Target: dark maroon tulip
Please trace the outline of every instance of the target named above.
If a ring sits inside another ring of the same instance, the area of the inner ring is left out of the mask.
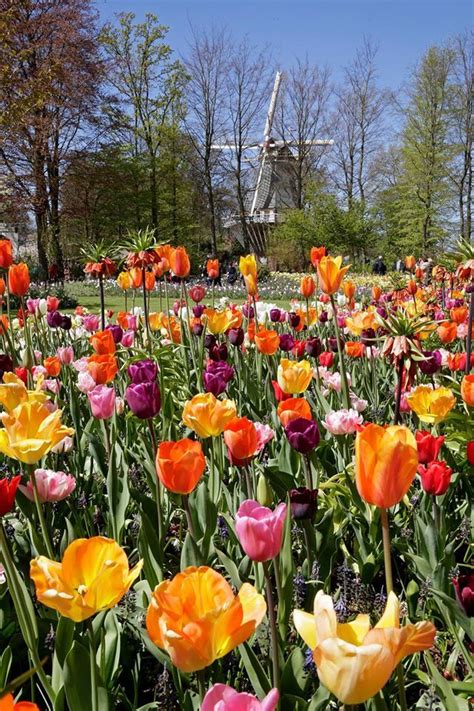
[[[228,331],[227,334],[230,344],[237,347],[243,344],[245,334],[242,328],[233,328]]]
[[[201,304],[196,304],[192,309],[193,314],[196,318],[200,318],[203,314],[205,309],[205,306]]]
[[[458,601],[464,609],[465,612],[468,617],[474,617],[474,572],[469,573],[460,575],[453,579],[453,583]]]
[[[210,392],[217,397],[224,392],[227,386],[227,382],[223,379],[219,373],[215,373],[207,371],[203,373],[204,388],[206,392]]]
[[[289,494],[290,500],[291,512],[294,519],[313,519],[317,508],[317,500],[318,490],[316,489],[312,490],[305,487],[298,487],[298,488],[290,490]]]
[[[307,354],[315,358],[317,358],[321,354],[322,350],[322,345],[321,340],[317,337],[313,337],[306,340],[305,346],[305,350]]]
[[[280,322],[281,318],[281,310],[277,308],[272,308],[269,313],[270,317],[270,320],[275,323],[276,323]]]
[[[216,338],[213,334],[207,333],[205,337],[205,348],[209,350],[217,343],[217,339]]]
[[[376,311],[382,318],[386,319],[387,317],[387,312],[385,308],[381,307],[378,307],[377,306]]]
[[[285,433],[292,448],[303,454],[307,454],[317,447],[320,440],[320,436],[317,423],[313,419],[297,418],[290,421],[285,428]]]
[[[62,318],[62,316],[60,312],[56,311],[52,311],[47,313],[46,318],[48,325],[52,328],[57,328],[61,326]]]
[[[374,345],[376,335],[374,329],[370,328],[363,330],[361,334],[361,342],[365,345],[370,347],[370,346]]]
[[[254,317],[254,307],[248,304],[244,304],[242,308],[242,312],[245,317],[249,319],[253,319]]]
[[[217,344],[217,343],[209,349],[209,356],[212,360],[217,361],[225,361],[228,356],[228,351],[226,343]]]
[[[280,342],[279,346],[282,351],[287,352],[291,351],[293,349],[295,342],[293,336],[290,334],[285,333],[280,335]]]
[[[328,320],[328,313],[325,311],[321,311],[318,318],[321,324],[322,323],[326,323]]]
[[[328,342],[329,347],[332,352],[336,353],[338,350],[336,337],[329,337]],[[341,348],[343,348],[345,343],[344,338],[340,337]]]
[[[160,410],[161,400],[159,388],[156,382],[146,382],[133,383],[128,386],[125,392],[125,399],[133,414],[141,419],[148,419],[157,415]]]
[[[13,364],[12,360],[10,356],[6,354],[0,354],[0,379],[2,379],[5,372],[13,372]]]
[[[296,328],[300,325],[301,318],[299,315],[294,312],[289,312],[287,317],[289,323],[292,328]]]
[[[143,360],[134,362],[129,365],[127,370],[129,378],[133,384],[145,383],[155,381],[157,377],[158,369],[156,363],[150,359],[143,359]]]
[[[121,342],[123,335],[123,329],[118,325],[108,325],[105,330],[110,330],[112,334],[115,344],[119,344]]]
[[[442,362],[442,358],[441,353],[437,350],[433,351],[421,351],[427,360],[418,361],[418,365],[420,369],[420,371],[426,375],[432,375],[436,373],[441,367]]]
[[[61,318],[59,323],[59,327],[64,330],[67,331],[71,329],[72,325],[72,320],[70,316],[65,314],[60,314]]]

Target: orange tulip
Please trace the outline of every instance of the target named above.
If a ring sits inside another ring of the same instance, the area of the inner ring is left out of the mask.
[[[258,351],[265,355],[273,355],[277,350],[279,346],[280,340],[279,336],[277,332],[273,330],[261,329],[255,336],[255,341]]]
[[[104,355],[93,355],[88,358],[88,371],[96,384],[106,384],[113,381],[118,371],[118,367],[116,359],[113,354],[106,354]]]
[[[351,280],[347,280],[342,283],[343,292],[346,298],[350,301],[353,299],[356,291],[356,287],[355,283]]]
[[[174,666],[184,673],[191,673],[210,666],[215,660],[223,657],[251,636],[264,617],[266,610],[265,600],[252,585],[244,582],[237,596],[222,575],[207,566],[186,568],[172,579],[164,581],[155,588],[146,618],[147,631],[153,643],[168,653]]]
[[[23,296],[28,292],[30,285],[30,276],[28,267],[26,263],[21,262],[21,263],[11,265],[8,272],[8,284],[10,293],[19,297]]]
[[[372,297],[373,301],[377,301],[379,300],[382,293],[382,290],[380,286],[376,285],[372,287]]]
[[[418,465],[418,456],[417,445],[414,435],[406,426],[393,426],[383,427],[376,424],[370,424],[357,434],[355,447],[356,461],[355,471],[356,475],[356,486],[361,497],[369,503],[384,508],[388,508],[398,503],[407,493],[415,477]]]
[[[0,711],[40,711],[40,710],[36,703],[28,701],[20,701],[15,703],[13,695],[10,692],[0,699]]]
[[[416,283],[414,279],[410,279],[407,285],[407,292],[412,296],[416,295],[418,288]]]
[[[405,257],[405,268],[411,271],[415,268],[416,260],[414,256],[410,255]]]
[[[153,291],[155,286],[156,280],[155,276],[153,272],[146,272],[145,275],[145,287],[147,291]]]
[[[288,423],[297,418],[312,419],[311,409],[309,403],[303,398],[290,398],[280,402],[278,405],[277,412],[278,417],[283,427],[287,427]]]
[[[365,347],[363,343],[359,341],[347,341],[345,344],[345,351],[348,356],[354,358],[359,358],[363,356],[365,351]]]
[[[168,441],[161,442],[158,448],[156,456],[156,472],[163,485],[172,493],[187,495],[193,491],[202,477],[206,466],[206,462],[200,442],[185,438],[176,442]]]
[[[101,355],[114,354],[116,350],[116,347],[112,332],[109,328],[104,330],[95,332],[90,338],[90,342],[96,354]]]
[[[312,266],[316,269],[319,262],[326,254],[326,248],[323,246],[319,247],[312,247],[310,251],[310,259]]]
[[[474,407],[474,374],[468,374],[463,377],[461,384],[461,395],[464,402],[470,407]]]
[[[118,275],[117,279],[117,283],[118,287],[124,291],[129,290],[132,286],[132,279],[129,271],[123,271]]]
[[[173,252],[170,257],[170,267],[175,276],[182,278],[184,278],[188,276],[190,272],[190,260],[187,252],[184,247],[177,247]]]
[[[317,263],[317,269],[320,287],[324,293],[331,295],[337,292],[346,273],[350,267],[341,267],[342,261],[342,257],[340,256],[336,258],[328,257],[324,257]]]
[[[456,322],[444,322],[439,325],[437,329],[437,333],[442,343],[447,344],[452,342],[456,339],[457,335],[457,326]]]
[[[141,268],[135,267],[129,270],[131,280],[131,284],[133,289],[137,289],[141,287],[143,282],[143,273]]]
[[[301,278],[300,285],[300,292],[303,297],[307,299],[311,297],[315,290],[315,282],[311,276],[305,276]]]
[[[12,245],[11,241],[7,239],[2,239],[0,242],[0,269],[4,269],[6,270],[11,266],[13,262]]]
[[[214,280],[218,278],[220,269],[218,259],[209,259],[206,264],[206,268],[208,276],[210,279]]]
[[[58,356],[50,356],[43,361],[43,365],[47,372],[48,376],[53,377],[57,377],[61,370],[61,362]]]
[[[450,308],[450,317],[452,321],[459,325],[463,323],[467,319],[468,311],[467,306],[462,306],[458,307]]]
[[[226,446],[227,445],[230,462],[237,466],[242,466],[248,463],[257,451],[258,441],[256,426],[246,417],[241,418],[235,418],[229,422],[224,431],[223,435]]]
[[[255,340],[256,330],[255,322],[252,318],[252,320],[248,322],[247,331],[247,337],[252,344]]]
[[[0,277],[0,297],[4,295],[6,288],[5,280],[4,279]]]

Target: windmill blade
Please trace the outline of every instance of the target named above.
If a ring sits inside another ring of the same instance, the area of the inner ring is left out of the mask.
[[[258,171],[257,181],[250,211],[251,218],[255,213],[259,191],[261,185],[264,172],[265,164],[268,159],[268,154],[265,152],[263,152]]]
[[[211,147],[212,150],[237,150],[238,146],[235,144],[226,143],[224,144],[212,144]],[[260,148],[260,144],[256,143],[254,144],[245,144],[239,147],[242,150]]]
[[[331,146],[334,144],[334,140],[330,139],[315,139],[311,140],[309,139],[301,141],[289,140],[280,140],[272,141],[272,146],[280,147],[285,146],[296,146],[303,145],[326,146]]]
[[[264,132],[264,139],[266,142],[270,138],[276,106],[279,91],[282,78],[282,72],[278,71],[276,73],[275,80],[266,121]]]

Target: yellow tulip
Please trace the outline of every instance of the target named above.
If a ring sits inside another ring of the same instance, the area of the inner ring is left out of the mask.
[[[395,594],[390,591],[384,614],[371,630],[369,615],[360,614],[350,623],[338,623],[331,598],[319,590],[314,601],[314,615],[298,609],[293,612],[295,627],[305,642],[313,651],[313,656],[321,683],[344,704],[360,704],[378,693],[386,684],[398,663],[407,655],[429,648],[433,645],[436,631],[432,623],[425,621],[400,627],[400,604]]]
[[[241,256],[239,262],[239,270],[243,277],[252,276],[256,281],[257,275],[257,265],[255,255],[251,254],[246,256]]]
[[[309,361],[305,360],[301,361],[292,361],[288,359],[281,359],[277,374],[278,384],[285,394],[298,394],[303,392],[308,388],[313,376],[313,369]]]
[[[449,388],[441,387],[434,389],[428,385],[419,385],[407,395],[406,399],[409,406],[418,416],[420,421],[431,424],[435,424],[443,420],[454,406],[456,401],[454,394]]]
[[[27,464],[35,464],[57,444],[66,437],[74,434],[74,430],[61,424],[61,410],[57,410],[51,413],[44,403],[27,401],[22,403],[9,413],[1,413],[0,418],[5,428],[0,431],[0,452],[11,458]]]
[[[360,336],[364,330],[372,329],[376,329],[378,325],[376,322],[376,316],[374,311],[359,311],[357,312],[353,312],[350,317],[346,317],[346,327],[352,335]]]
[[[320,288],[326,294],[331,295],[337,292],[346,273],[351,266],[341,267],[342,261],[342,255],[335,258],[326,256],[317,263],[317,270]]]
[[[195,432],[199,437],[206,438],[212,436],[219,436],[224,430],[226,426],[236,415],[236,406],[234,402],[227,399],[219,400],[211,393],[199,393],[185,403],[183,411],[182,420],[184,424]]]
[[[139,575],[144,561],[140,561],[130,570],[125,552],[115,541],[101,536],[88,539],[76,539],[66,549],[61,562],[56,562],[41,555],[30,562],[30,575],[35,585],[37,599],[46,606],[55,609],[62,615],[76,622],[82,621],[101,611],[113,608],[121,599]]]
[[[207,566],[186,568],[172,579],[164,581],[155,588],[146,618],[146,626],[152,642],[169,654],[173,664],[183,672],[189,673],[203,669],[227,654],[250,637],[261,622],[266,612],[265,600],[252,585],[244,582],[237,596],[232,589],[222,575]]]
[[[3,406],[6,412],[10,412],[23,402],[30,401],[45,402],[47,399],[47,393],[38,389],[31,391],[27,390],[25,383],[12,372],[5,372],[3,378],[3,382],[0,386],[0,402]]]
[[[203,312],[207,318],[207,327],[210,332],[215,335],[224,333],[231,328],[236,321],[236,314],[230,309],[226,309],[222,311],[215,310],[215,309],[208,308]]]

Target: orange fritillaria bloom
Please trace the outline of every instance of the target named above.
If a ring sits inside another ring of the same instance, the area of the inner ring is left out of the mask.
[[[90,343],[96,354],[103,355],[114,354],[116,350],[116,346],[111,329],[105,329],[105,330],[97,332],[90,336]]]
[[[171,270],[176,277],[184,278],[189,275],[191,266],[189,257],[187,252],[184,247],[176,247],[170,257],[169,261]]]
[[[326,256],[318,262],[317,267],[320,288],[325,293],[329,295],[335,294],[339,289],[343,279],[350,266],[342,267],[342,255],[335,258]]]
[[[414,435],[407,427],[398,425],[385,427],[375,424],[370,424],[357,434],[355,447],[356,461],[355,469],[357,490],[362,498],[367,502],[382,508],[388,508],[398,503],[407,493],[415,477],[418,464],[418,454],[417,445]]]
[[[113,354],[108,354],[100,355],[96,354],[88,357],[88,371],[96,384],[107,384],[113,380],[118,371],[118,367],[116,359]]]
[[[468,374],[463,377],[461,384],[461,396],[464,402],[470,407],[474,407],[474,374]]]
[[[277,412],[278,417],[283,427],[286,427],[291,420],[299,418],[312,419],[311,409],[309,403],[303,398],[290,398],[280,402],[278,405]]]
[[[186,568],[172,579],[164,581],[155,588],[146,618],[147,631],[153,643],[168,653],[174,666],[183,672],[190,673],[206,668],[216,660],[223,657],[251,636],[264,617],[266,610],[265,600],[252,585],[244,582],[237,596],[232,589],[222,575],[207,566]]]
[[[255,343],[259,352],[265,355],[272,355],[276,352],[278,348],[280,343],[280,339],[278,333],[273,330],[262,329],[257,333],[255,335]]]
[[[11,265],[8,272],[8,284],[10,293],[19,297],[23,296],[28,292],[30,285],[30,276],[28,267],[26,263],[20,262],[20,263]]]
[[[167,441],[161,442],[158,448],[155,461],[158,478],[167,489],[173,493],[186,495],[192,492],[200,481],[206,466],[206,462],[201,443],[187,438],[176,441]]]

